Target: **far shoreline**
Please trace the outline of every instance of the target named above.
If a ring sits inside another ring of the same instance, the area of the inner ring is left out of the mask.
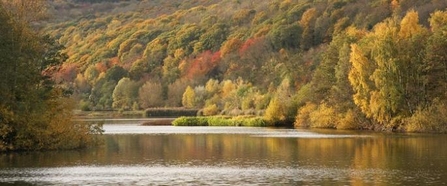
[[[193,116],[189,115],[165,116],[147,116],[147,110],[133,110],[129,111],[107,110],[85,111],[78,110],[74,110],[74,119],[81,119],[79,120],[89,119],[140,119],[145,121],[140,122],[139,125],[144,126],[182,126],[180,125],[175,125],[173,122],[178,119],[186,117],[189,118],[206,118],[207,121],[213,118],[228,118],[229,120],[233,119],[242,118],[262,118],[262,116],[226,116],[222,115],[214,116],[199,116],[197,115]],[[210,127],[215,126],[246,126],[269,127],[275,127],[282,128],[280,127],[295,128],[318,129],[345,130],[356,131],[368,131],[388,133],[410,133],[433,134],[447,134],[444,132],[435,132],[431,131],[419,132],[410,132],[402,129],[377,127],[368,128],[348,129],[327,128],[313,127],[300,127],[294,126],[294,122],[284,122],[269,124],[254,124],[256,125],[233,124],[226,122],[227,124],[223,123],[218,125],[205,125]],[[152,111],[153,109],[167,111],[176,110],[174,111],[182,110],[182,108],[151,108]],[[198,125],[182,125],[185,126],[200,126]]]

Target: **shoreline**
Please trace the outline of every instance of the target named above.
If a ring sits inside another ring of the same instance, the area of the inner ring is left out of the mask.
[[[98,121],[106,119],[127,119],[144,120],[139,125],[146,126],[247,126],[270,127],[304,128],[313,129],[326,129],[345,130],[343,129],[311,127],[295,127],[293,122],[272,122],[266,121],[262,116],[183,116],[157,117],[148,117],[146,114],[146,110],[130,111],[117,111],[113,110],[101,111],[86,111],[74,110],[74,118],[82,120],[98,119]],[[447,134],[444,132],[435,132],[431,131],[419,132],[411,132],[404,130],[401,128],[388,128],[381,126],[371,126],[367,128],[349,129],[346,130],[357,131],[368,131],[390,133],[414,133],[437,134]],[[175,125],[174,122],[182,118],[187,118],[189,121],[181,121]],[[255,119],[258,121],[246,121],[249,119]]]

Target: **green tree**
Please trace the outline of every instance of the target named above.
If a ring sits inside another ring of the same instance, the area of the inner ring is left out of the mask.
[[[352,45],[352,50],[350,59],[352,67],[349,77],[351,83],[355,91],[354,98],[355,103],[359,106],[366,115],[382,125],[390,127],[395,127],[400,124],[402,118],[409,117],[419,106],[423,105],[424,96],[422,72],[424,53],[424,47],[427,33],[418,22],[418,16],[416,12],[410,10],[399,24],[392,20],[388,20],[377,25],[372,32],[359,42],[361,45]]]
[[[116,65],[106,71],[103,75],[100,75],[95,82],[90,95],[88,99],[94,106],[97,106],[97,109],[112,109],[113,107],[113,93],[117,84],[122,78],[127,76],[128,75],[127,71],[123,68],[119,66]]]
[[[426,44],[425,49],[425,54],[423,75],[424,74],[422,78],[425,80],[424,87],[427,94],[425,99],[427,100],[430,98],[440,98],[442,101],[445,97],[445,90],[447,90],[447,52],[445,49],[447,46],[447,12],[436,11],[438,12],[433,13],[430,19],[430,25],[433,32],[429,37]]]
[[[171,37],[169,43],[167,47],[168,51],[171,55],[173,53],[178,49],[183,49],[186,55],[187,55],[191,54],[194,50],[194,45],[197,41],[199,38],[201,34],[201,30],[197,25],[193,24],[185,24],[176,34],[175,32],[176,37]]]
[[[194,53],[199,53],[208,50],[214,51],[218,51],[220,48],[222,44],[226,39],[228,35],[229,31],[229,26],[225,24],[221,23],[217,23],[219,24],[214,24],[213,26],[200,36],[199,41],[194,47]]]
[[[163,62],[167,55],[167,46],[166,35],[158,37],[149,43],[147,45],[143,53],[142,57],[134,62],[131,67],[129,71],[130,75],[133,79],[140,79],[144,74],[148,74],[159,75],[161,68],[160,68]]]
[[[128,76],[128,72],[123,68],[120,66],[116,65],[111,68],[107,70],[104,78],[109,81],[112,80],[116,82],[117,82],[123,78]]]
[[[353,34],[351,34],[341,35],[335,37],[333,43],[331,43],[331,46],[334,46],[334,49],[339,50],[334,53],[337,57],[337,63],[335,66],[334,73],[335,81],[330,91],[331,103],[337,105],[337,109],[344,111],[346,111],[345,109],[351,108],[355,107],[352,97],[354,93],[348,78],[350,69],[353,68],[349,62],[350,52],[351,52],[350,45],[358,40],[357,35],[359,32],[355,30]]]
[[[105,110],[112,109],[113,99],[112,95],[114,90],[117,83],[118,82],[116,82],[112,80],[108,81],[103,78],[101,78],[95,85],[92,89],[89,98],[88,98],[90,102],[100,110]]]
[[[181,74],[179,67],[180,62],[185,55],[183,50],[181,49],[177,49],[174,54],[175,55],[170,55],[164,59],[163,68],[163,78],[166,82],[171,83],[172,83],[177,79],[180,77],[180,72]]]
[[[112,94],[113,102],[113,108],[124,109],[131,109],[133,105],[133,103],[137,101],[138,93],[139,86],[138,83],[133,81],[128,78],[122,78],[117,84],[114,89]]]
[[[290,25],[279,25],[272,28],[270,32],[267,36],[272,44],[273,48],[277,50],[284,48],[287,49],[292,48],[290,49],[295,49],[300,47],[301,40],[301,36],[303,31],[302,27],[297,24],[292,24]]]
[[[285,78],[278,87],[276,92],[274,96],[271,100],[265,112],[265,118],[270,121],[273,122],[283,123],[284,122],[292,122],[296,114],[296,110],[294,107],[294,103],[291,96],[292,96],[290,81],[288,78]]]

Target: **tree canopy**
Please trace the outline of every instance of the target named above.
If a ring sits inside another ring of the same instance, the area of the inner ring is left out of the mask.
[[[67,47],[63,50],[69,57],[61,69],[75,69],[57,72],[59,76],[69,80],[66,85],[73,88],[77,99],[91,109],[130,109],[130,104],[144,108],[154,106],[180,106],[208,108],[208,113],[234,115],[262,115],[275,120],[295,120],[296,126],[308,126],[338,128],[418,131],[443,130],[442,127],[428,127],[427,121],[418,118],[434,108],[442,107],[445,96],[445,31],[447,2],[435,0],[401,0],[397,1],[367,0],[350,1],[342,0],[286,0],[261,1],[256,3],[246,0],[235,1],[223,0],[201,1],[178,0],[156,1],[126,1],[96,2],[59,0],[51,2],[53,13],[60,16],[49,20],[43,30]],[[435,126],[446,126],[444,122],[438,122]],[[288,93],[283,96],[287,81]],[[149,96],[150,91],[157,95]]]

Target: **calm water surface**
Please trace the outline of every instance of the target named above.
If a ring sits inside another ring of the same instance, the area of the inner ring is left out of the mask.
[[[103,147],[79,151],[28,152],[19,153],[0,154],[0,185],[171,185],[447,185],[447,135],[427,135],[391,134],[326,130],[279,129],[261,128],[229,127],[183,127],[161,126],[139,126],[140,120],[116,120],[106,121]]]

